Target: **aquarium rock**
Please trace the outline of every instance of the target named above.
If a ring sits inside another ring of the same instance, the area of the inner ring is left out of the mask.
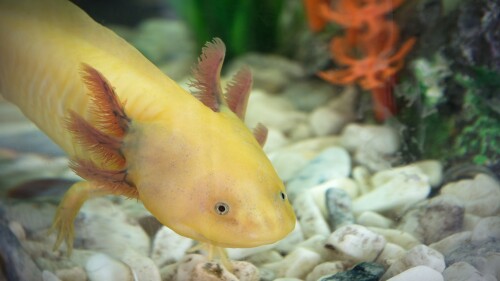
[[[115,281],[134,281],[134,277],[133,273],[129,267],[123,263],[114,259],[107,255],[100,253],[94,255],[90,257],[85,267],[88,277],[90,281],[100,281],[104,280]]]
[[[352,206],[351,198],[345,191],[339,188],[329,188],[326,192],[326,205],[328,213],[328,219],[329,225],[332,230],[335,230],[342,226],[352,224],[356,221],[353,214],[351,211],[351,204]]]
[[[341,147],[331,147],[323,151],[306,165],[303,169],[287,182],[287,189],[289,197],[293,200],[302,191],[335,178],[343,178],[348,176],[351,168],[351,160],[347,151]]]
[[[420,265],[415,267],[410,268],[387,280],[388,281],[418,281],[422,280],[431,281],[444,281],[442,274],[438,271],[437,271],[432,268],[427,266]]]
[[[373,232],[361,225],[351,224],[342,227],[334,231],[327,240],[325,246],[339,251],[349,259],[356,261],[374,261],[383,249],[386,243],[385,237]]]
[[[467,179],[456,182],[453,182],[446,185],[440,190],[440,193],[457,198],[463,202],[465,208],[465,212],[471,214],[483,217],[483,216],[500,215],[500,184],[490,176],[483,174],[478,174],[472,179]]]
[[[425,266],[431,268],[440,273],[445,269],[445,263],[444,256],[437,251],[424,245],[418,245],[409,250],[404,256],[394,262],[387,270],[382,277],[381,281],[389,280],[393,277],[411,268],[419,266]]]
[[[318,281],[378,281],[383,273],[384,272],[384,268],[378,264],[374,263],[364,262],[357,265],[350,270],[342,272],[336,273],[333,275],[320,278]]]
[[[153,240],[152,247],[151,257],[157,266],[162,266],[176,262],[180,261],[186,253],[188,249],[192,248],[193,242],[191,239],[184,237],[176,233],[172,230],[165,226],[162,226],[156,233]]]
[[[397,228],[412,234],[418,239],[426,244],[431,244],[462,230],[464,217],[464,207],[461,201],[452,197],[440,195],[420,204],[416,207],[405,214]]]

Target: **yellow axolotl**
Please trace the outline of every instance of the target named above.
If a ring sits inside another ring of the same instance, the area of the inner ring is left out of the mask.
[[[229,247],[253,247],[274,242],[283,238],[294,228],[296,218],[286,195],[284,186],[262,149],[267,133],[266,127],[258,126],[252,133],[243,122],[252,80],[250,71],[245,68],[238,72],[223,93],[219,78],[225,50],[222,40],[216,39],[206,45],[194,71],[193,87],[198,90],[194,95],[184,90],[165,75],[135,49],[111,31],[95,22],[84,12],[68,1],[58,0],[0,0],[0,94],[15,105],[69,155],[72,169],[85,180],[74,185],[68,190],[60,204],[52,228],[58,232],[55,248],[65,241],[70,252],[74,233],[73,222],[82,204],[91,197],[112,194],[138,199],[160,222],[182,235],[209,245],[210,252]]]

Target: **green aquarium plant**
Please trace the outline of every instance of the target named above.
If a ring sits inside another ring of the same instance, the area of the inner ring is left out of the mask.
[[[225,42],[227,49],[227,57],[233,57],[250,51],[267,52],[275,51],[278,46],[280,20],[285,2],[282,0],[238,0],[240,1],[228,0],[209,1],[201,0],[171,0],[171,4],[181,18],[185,20],[192,31],[199,49],[208,41],[215,37],[219,37]]]
[[[404,146],[403,151],[404,161],[433,158],[440,159],[449,165],[471,162],[478,165],[490,166],[499,165],[500,145],[500,96],[500,73],[485,67],[477,67],[463,70],[452,75],[447,68],[446,60],[439,56],[435,56],[433,60],[415,60],[412,65],[415,81],[407,81],[398,89],[406,103],[405,109],[399,117],[403,130]]]
[[[462,129],[455,140],[454,147],[454,157],[460,159],[470,159],[476,164],[488,166],[498,164],[500,156],[500,98],[498,95],[500,92],[500,73],[494,71],[486,68],[477,68],[473,70],[473,76],[456,75],[455,79],[465,88],[465,93],[462,113],[459,123]]]

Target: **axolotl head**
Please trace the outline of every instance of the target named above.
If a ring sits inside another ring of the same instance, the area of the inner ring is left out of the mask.
[[[134,146],[139,151],[136,157],[131,155],[130,179],[136,184],[140,198],[146,208],[162,223],[180,234],[215,246],[236,248],[253,247],[278,241],[293,230],[296,219],[282,182],[251,131],[246,128],[241,121],[221,113],[211,117],[202,114],[202,118],[210,123],[209,127],[197,126],[186,128],[176,134],[172,133],[171,125],[155,124],[136,128],[138,136]]]
[[[140,199],[148,210],[162,223],[182,235],[220,247],[252,247],[275,242],[281,239],[294,229],[296,218],[286,194],[284,185],[262,149],[268,132],[264,126],[258,126],[252,133],[243,122],[252,82],[251,72],[245,68],[236,74],[223,94],[219,79],[225,49],[222,41],[216,39],[204,48],[197,67],[194,72],[195,81],[192,86],[199,90],[195,94],[198,100],[184,92],[179,94],[176,100],[172,97],[168,102],[171,110],[165,110],[165,114],[153,123],[143,124],[136,123],[131,132],[133,153],[127,157],[133,165],[130,169],[130,177],[137,186]]]

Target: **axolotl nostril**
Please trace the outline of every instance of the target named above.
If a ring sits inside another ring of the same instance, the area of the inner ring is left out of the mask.
[[[70,158],[73,170],[85,180],[70,187],[61,202],[54,220],[53,229],[58,232],[55,248],[65,241],[70,252],[74,234],[73,221],[83,203],[89,198],[110,194],[121,195],[139,199],[158,220],[178,233],[209,245],[210,252],[218,252],[220,247],[252,247],[275,242],[286,236],[295,226],[295,215],[286,195],[284,186],[262,149],[268,130],[260,125],[251,132],[243,122],[252,80],[250,71],[245,68],[238,72],[223,91],[219,78],[226,48],[219,38],[207,43],[194,71],[193,87],[197,90],[191,95],[165,75],[135,49],[111,31],[95,22],[85,13],[67,0],[0,0],[0,93],[9,101],[17,105],[36,125],[65,150]]]

